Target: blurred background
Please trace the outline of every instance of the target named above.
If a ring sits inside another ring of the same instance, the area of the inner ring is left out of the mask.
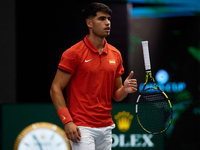
[[[200,0],[100,0],[97,2],[102,2],[106,4],[113,10],[112,17],[112,27],[111,34],[107,39],[107,41],[121,51],[125,72],[122,78],[125,79],[131,70],[135,72],[134,76],[138,81],[138,92],[134,94],[130,94],[123,102],[117,103],[113,102],[113,109],[112,113],[113,117],[119,112],[126,111],[134,116],[135,102],[143,84],[145,75],[145,71],[142,52],[141,41],[145,40],[149,41],[150,56],[153,76],[155,76],[157,82],[168,95],[172,102],[174,111],[173,122],[170,128],[164,134],[152,137],[143,133],[134,117],[128,131],[122,133],[117,125],[113,132],[113,149],[128,149],[185,150],[200,150]],[[85,5],[94,0],[77,0],[69,1],[65,0],[49,1],[30,1],[0,0],[0,117],[1,121],[0,128],[0,144],[2,150],[7,150],[12,149],[18,134],[27,126],[33,123],[45,121],[53,123],[63,128],[50,99],[49,90],[57,69],[60,58],[63,52],[74,44],[80,41],[88,34],[88,30],[82,17],[81,12]],[[154,144],[148,143],[145,137],[149,137],[149,141]]]

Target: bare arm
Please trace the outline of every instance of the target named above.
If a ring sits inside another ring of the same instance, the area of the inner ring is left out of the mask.
[[[58,69],[52,84],[51,86],[50,93],[51,98],[54,105],[57,111],[62,108],[66,107],[66,103],[63,94],[63,89],[65,88],[69,81],[71,77],[71,74],[69,73]],[[79,129],[73,122],[69,122],[65,124],[65,131],[68,139],[73,141],[77,143],[79,139],[80,142],[80,138],[81,134]]]
[[[132,70],[129,75],[124,82],[124,85],[122,85],[122,81],[121,77],[116,78],[115,81],[113,96],[113,99],[116,101],[122,101],[128,94],[129,93],[133,93],[137,91],[137,80],[135,79],[131,79],[134,73],[133,72]]]
[[[51,98],[54,105],[57,111],[58,110],[62,108],[66,107],[65,99],[64,98],[63,93],[63,89],[65,88],[69,81],[71,77],[70,73],[63,71],[58,69],[52,84],[51,86],[50,93]]]

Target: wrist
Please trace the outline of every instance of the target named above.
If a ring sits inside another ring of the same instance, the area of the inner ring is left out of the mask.
[[[68,108],[64,107],[66,108],[62,108],[57,111],[57,113],[63,124],[64,125],[68,123],[69,122],[73,121],[73,120],[68,110]]]

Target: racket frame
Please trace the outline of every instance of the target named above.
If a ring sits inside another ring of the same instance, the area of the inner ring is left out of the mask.
[[[170,126],[172,122],[173,116],[172,105],[166,93],[161,89],[160,88],[156,83],[155,80],[152,75],[151,70],[150,58],[149,54],[148,41],[142,41],[143,54],[145,67],[146,72],[145,81],[143,88],[140,94],[137,99],[135,108],[136,116],[137,119],[139,124],[143,130],[150,134],[160,134],[166,131]],[[144,128],[144,127],[141,123],[139,119],[138,112],[138,104],[141,96],[146,90],[150,90],[148,89],[155,89],[161,91],[161,92],[166,98],[169,104],[170,110],[171,111],[171,115],[169,123],[167,127],[161,131],[157,132],[152,132]],[[151,82],[152,81],[155,86],[156,87],[152,87],[145,89],[145,88],[150,78]]]

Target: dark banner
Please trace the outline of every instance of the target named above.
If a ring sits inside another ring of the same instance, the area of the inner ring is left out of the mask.
[[[23,136],[19,142],[23,141],[25,146],[29,146],[34,145],[35,140],[33,135],[37,135],[39,139],[41,137],[45,141],[40,143],[43,147],[53,146],[53,142],[59,138],[58,136],[53,140],[47,140],[52,138],[52,131],[47,133],[49,127],[48,123],[54,124],[63,129],[63,126],[57,114],[53,104],[21,104],[17,105],[2,105],[2,126],[3,136],[2,143],[3,145],[2,150],[8,150],[8,149],[12,150],[18,136],[19,135]],[[137,120],[135,116],[135,103],[126,104],[120,103],[116,103],[118,104],[113,104],[112,116],[116,126],[114,130],[112,135],[113,139],[112,148],[114,150],[132,149],[139,150],[149,150],[147,149],[154,150],[163,150],[164,148],[163,134],[157,135],[148,134],[143,131],[138,124]],[[44,130],[37,130],[36,123],[42,124]],[[26,130],[25,134],[21,133]],[[24,140],[29,137],[31,139]],[[52,128],[56,128],[53,125]],[[29,135],[30,132],[32,136]],[[42,122],[46,122],[45,124]]]
[[[163,134],[158,135],[154,135],[146,133],[139,125],[136,118],[135,113],[135,103],[128,103],[124,104],[122,103],[118,103],[113,105],[112,115],[115,123],[116,127],[113,131],[113,141],[112,145],[113,149],[120,150],[126,149],[128,150],[132,149],[137,150],[145,149],[146,150],[150,149],[153,150],[163,150],[164,148]]]

